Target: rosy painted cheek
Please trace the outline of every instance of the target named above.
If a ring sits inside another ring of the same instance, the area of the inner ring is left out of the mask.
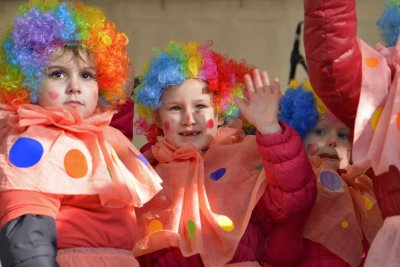
[[[48,97],[52,100],[54,101],[55,100],[59,97],[59,93],[51,91],[48,92]]]
[[[209,119],[207,122],[207,128],[213,128],[215,124],[213,119]]]
[[[319,148],[318,144],[308,144],[306,148],[307,154],[311,156],[316,155],[319,149]]]
[[[96,92],[94,92],[92,96],[93,100],[97,101],[98,97],[98,93]]]
[[[164,127],[163,127],[166,132],[170,131],[170,124],[167,120],[165,123],[164,121]]]

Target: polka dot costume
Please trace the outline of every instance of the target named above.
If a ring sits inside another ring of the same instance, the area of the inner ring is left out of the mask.
[[[194,147],[176,149],[162,138],[159,137],[155,146],[152,151],[159,164],[156,169],[159,174],[163,179],[163,189],[147,204],[142,208],[137,210],[137,216],[140,239],[137,243],[134,251],[136,255],[140,255],[152,252],[173,244],[179,248],[184,256],[199,254],[206,266],[222,266],[232,258],[238,244],[247,226],[254,207],[265,190],[267,181],[262,167],[262,160],[256,145],[255,136],[245,136],[239,125],[239,128],[222,127],[218,129],[216,140],[210,147],[204,159]],[[243,140],[242,142],[233,140]]]
[[[147,201],[161,188],[159,184],[161,180],[145,159],[127,139],[117,130],[108,126],[112,116],[112,112],[99,113],[86,119],[81,119],[78,115],[59,108],[50,108],[51,110],[36,105],[26,104],[17,109],[9,106],[2,106],[1,117],[10,124],[1,131],[5,135],[0,144],[0,160],[2,180],[0,186],[0,190],[11,190],[16,189],[36,191],[55,194],[78,195],[89,195],[98,194],[103,205],[114,207],[129,205],[140,206]]]
[[[399,116],[400,112],[400,86],[399,82],[400,74],[399,63],[399,47],[387,48],[379,45],[375,50],[360,40],[362,55],[362,81],[359,104],[357,111],[354,133],[353,158],[354,164],[366,169],[372,167],[376,176],[388,171],[390,164],[400,169],[400,155],[399,151],[400,143],[400,120]],[[393,65],[393,71],[388,67]]]
[[[358,266],[361,262],[363,250],[362,246],[363,234],[371,243],[382,223],[381,214],[374,196],[371,179],[365,175],[362,170],[353,166],[349,166],[341,175],[327,165],[316,157],[311,159],[314,171],[317,175],[317,182],[318,192],[316,201],[304,230],[304,237],[318,243],[323,245],[332,252],[340,257],[351,266]]]

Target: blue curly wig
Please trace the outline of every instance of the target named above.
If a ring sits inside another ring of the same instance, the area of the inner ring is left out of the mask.
[[[393,46],[396,44],[398,37],[400,33],[400,0],[386,0],[384,5],[384,9],[379,18],[377,22],[378,28],[379,26],[380,33],[387,46]]]
[[[303,139],[316,125],[318,121],[323,110],[328,110],[325,108],[318,108],[318,103],[322,104],[319,99],[313,91],[309,82],[307,81],[301,84],[297,81],[292,81],[289,87],[280,101],[280,110],[279,119],[294,128],[301,137]]]

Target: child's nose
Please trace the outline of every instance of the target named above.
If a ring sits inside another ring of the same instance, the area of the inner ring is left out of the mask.
[[[328,142],[328,146],[336,148],[337,146],[337,142],[336,138],[331,138]]]
[[[185,115],[184,122],[185,125],[191,125],[195,124],[195,120],[194,115],[191,111],[187,111]]]
[[[81,93],[81,89],[79,83],[73,79],[71,79],[68,85],[67,89],[67,93],[71,94],[80,93]]]

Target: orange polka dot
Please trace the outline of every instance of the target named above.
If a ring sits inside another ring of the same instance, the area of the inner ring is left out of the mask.
[[[149,234],[155,232],[160,231],[164,229],[163,226],[162,222],[157,219],[154,219],[150,221],[147,227],[147,234]]]
[[[64,160],[64,167],[69,176],[73,178],[80,178],[84,177],[87,173],[88,171],[88,167],[86,159],[84,155],[80,150],[76,149],[72,149],[66,153]]]
[[[378,64],[379,63],[379,59],[374,57],[369,57],[371,58],[365,58],[364,60],[366,65],[371,68],[375,68]]]
[[[400,112],[398,112],[397,115],[397,120],[396,118],[397,124],[397,128],[400,129]]]

